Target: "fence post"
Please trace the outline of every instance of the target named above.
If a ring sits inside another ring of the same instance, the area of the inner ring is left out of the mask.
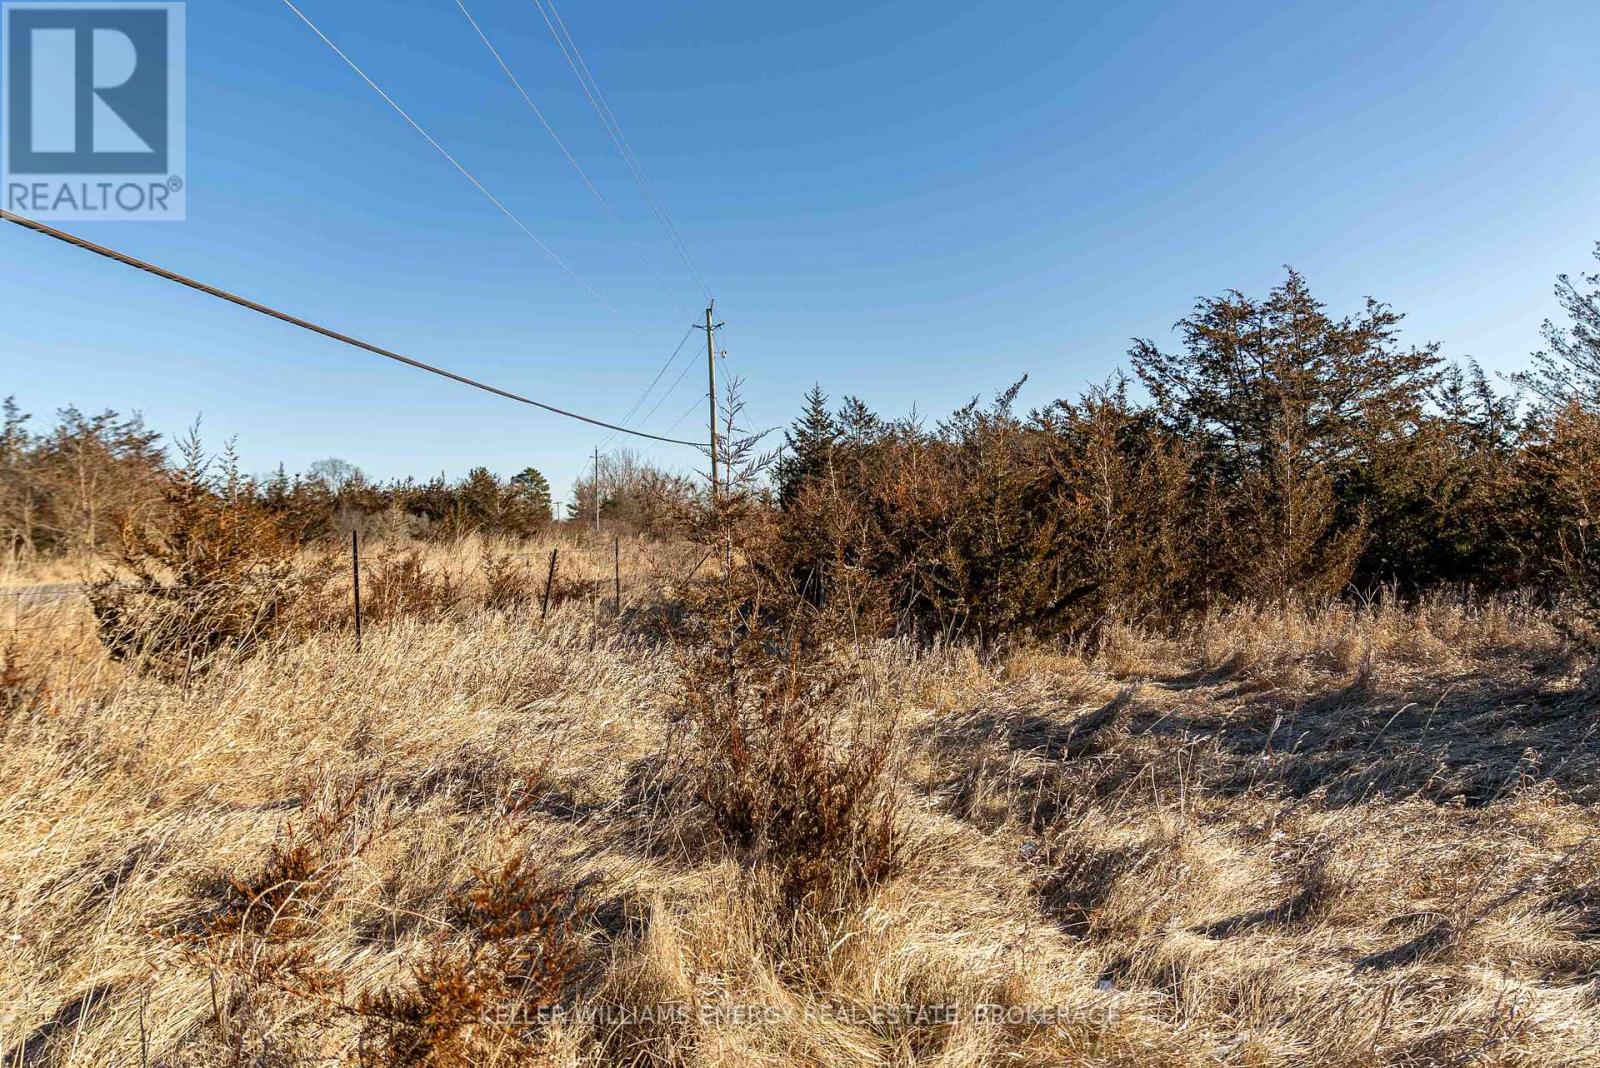
[[[553,547],[550,556],[541,610],[541,620],[546,618],[549,606],[554,576],[556,572],[558,553],[558,547]]]
[[[351,538],[355,638],[357,651],[360,651],[362,643],[362,627],[359,548],[359,535],[356,530],[352,530]]]
[[[614,541],[614,614],[620,618],[621,606],[620,561],[620,536],[615,536]]]

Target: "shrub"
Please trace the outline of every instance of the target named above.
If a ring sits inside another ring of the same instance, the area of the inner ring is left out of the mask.
[[[112,655],[169,678],[185,677],[210,665],[221,654],[249,654],[271,636],[293,626],[320,623],[333,566],[329,560],[297,565],[298,539],[255,502],[254,486],[239,474],[237,459],[229,447],[214,471],[196,432],[192,431],[179,445],[184,464],[170,473],[161,491],[169,519],[166,531],[154,531],[125,514],[116,561],[122,572],[108,571],[90,586],[89,596],[102,642]]]
[[[848,602],[851,626],[859,632],[864,621],[860,609],[876,598],[887,610],[865,623],[887,624],[928,638],[972,635],[986,645],[1008,633],[1038,625],[1062,589],[1057,570],[1033,566],[1048,549],[1049,535],[1037,522],[1049,494],[1037,436],[1030,434],[1009,410],[1016,386],[985,410],[969,404],[931,434],[913,422],[883,423],[848,399],[837,420],[838,436],[831,446],[810,440],[804,465],[792,457],[779,529],[765,557],[812,603],[828,609]],[[796,431],[814,438],[813,424]]]
[[[928,639],[970,637],[986,648],[1012,638],[1095,635],[1107,622],[1170,625],[1191,612],[1219,602],[1320,600],[1381,583],[1401,583],[1408,593],[1444,580],[1507,585],[1521,580],[1529,520],[1538,514],[1536,478],[1516,487],[1516,398],[1498,395],[1481,372],[1441,371],[1436,346],[1402,346],[1398,313],[1371,299],[1358,315],[1334,318],[1292,270],[1285,281],[1259,300],[1237,292],[1201,301],[1180,323],[1176,351],[1139,340],[1131,352],[1134,372],[1152,397],[1148,407],[1135,405],[1120,378],[1022,418],[1011,411],[1020,383],[985,407],[970,403],[930,430],[916,419],[885,421],[851,398],[832,414],[820,389],[810,391],[778,468],[779,533],[757,561],[786,576],[821,610],[846,605],[853,621],[867,599],[887,604],[871,625]],[[1584,319],[1573,331],[1574,346],[1590,337]]]
[[[110,410],[90,415],[70,406],[57,412],[56,426],[40,434],[29,431],[29,418],[9,396],[0,406],[0,547],[25,554],[99,550],[115,540],[117,515],[148,504],[164,474],[167,460],[156,433],[148,429],[137,414],[126,418]]]
[[[929,638],[974,637],[985,647],[1012,636],[1090,633],[1107,622],[1172,618],[1201,598],[1206,523],[1193,478],[1193,453],[1130,404],[1120,380],[1021,420],[1011,411],[1016,385],[985,409],[970,403],[930,433],[912,423],[885,424],[848,403],[832,426],[844,428],[831,443],[817,440],[826,425],[813,410],[790,437],[803,445],[804,458],[791,458],[777,535],[758,554],[824,612],[841,610],[855,632],[880,633],[895,628]]]
[[[49,691],[46,680],[25,663],[14,638],[9,640],[0,656],[0,741],[13,717],[27,713],[39,707],[48,699]]]
[[[1499,392],[1483,370],[1471,362],[1447,369],[1431,395],[1430,411],[1397,424],[1377,425],[1361,437],[1358,463],[1347,465],[1336,474],[1336,491],[1346,526],[1363,522],[1370,537],[1359,559],[1353,582],[1363,592],[1387,585],[1411,596],[1444,584],[1471,584],[1485,590],[1505,590],[1528,580],[1526,541],[1530,484],[1519,473],[1518,396]]]
[[[363,615],[374,622],[412,616],[431,618],[441,615],[457,604],[460,594],[457,584],[447,572],[431,570],[419,549],[384,545],[382,550],[365,559],[362,582]]]
[[[319,935],[340,867],[363,852],[379,831],[358,825],[355,817],[369,783],[357,781],[320,789],[305,785],[299,794],[299,815],[284,822],[260,863],[252,871],[224,873],[216,882],[217,902],[195,924],[172,927],[166,933],[192,961],[206,968],[211,977],[214,1023],[222,1043],[232,1050],[232,1063],[246,1063],[246,1049],[257,1048],[265,1060],[275,1041],[267,993],[282,994],[312,1009],[307,1024],[320,1025],[344,1011],[342,974],[319,958],[313,940]]]
[[[1200,562],[1212,554],[1218,533],[1208,511],[1210,487],[1196,480],[1196,449],[1158,426],[1150,413],[1138,409],[1128,400],[1126,379],[1118,378],[1088,391],[1078,402],[1060,401],[1034,417],[1034,429],[1041,436],[1051,491],[1042,523],[1051,533],[1043,555],[1029,562],[1037,569],[1052,569],[1061,576],[1044,620],[1055,632],[1095,633],[1106,624],[1170,622],[1202,603],[1215,578]]]
[[[1527,451],[1527,465],[1540,490],[1547,572],[1567,593],[1570,603],[1592,632],[1600,633],[1600,414],[1570,402],[1554,414]]]
[[[708,498],[694,529],[722,570],[691,590],[680,636],[684,638],[685,745],[681,748],[695,795],[726,842],[750,863],[776,872],[789,907],[816,909],[849,901],[894,873],[902,860],[896,826],[896,725],[892,717],[851,713],[848,673],[830,664],[828,655],[840,640],[782,574],[751,564],[753,552],[767,533],[763,519],[771,514],[756,484],[771,459],[754,453],[758,438],[740,434],[738,385],[729,389],[725,439],[726,483]]]
[[[344,974],[318,956],[315,940],[324,932],[327,911],[339,901],[334,887],[343,867],[361,856],[392,824],[357,820],[361,802],[371,794],[368,779],[301,790],[298,816],[285,822],[256,868],[226,874],[218,881],[220,901],[194,924],[169,929],[168,936],[212,975],[216,1028],[236,1063],[247,1063],[253,1051],[263,1064],[286,1028],[323,1029],[336,1020],[353,1020],[359,1032],[355,1063],[383,1068],[468,1066],[482,1064],[529,1065],[542,1063],[545,1015],[570,986],[584,949],[577,929],[590,912],[582,897],[589,883],[553,883],[518,854],[490,871],[475,871],[473,885],[447,896],[444,912],[456,936],[435,938],[412,968],[408,986],[372,988],[348,997]],[[268,993],[286,997],[291,1010],[272,1019]]]
[[[558,1004],[583,956],[576,928],[588,911],[582,900],[585,882],[568,886],[551,882],[519,856],[512,858],[496,871],[476,873],[477,886],[451,897],[451,906],[465,938],[455,943],[437,942],[413,969],[410,988],[362,994],[352,1009],[362,1022],[359,1063],[374,1068],[470,1068],[479,1064],[526,1065],[545,1063],[544,1035],[547,1011]]]
[[[518,607],[535,599],[538,595],[536,584],[525,561],[509,553],[498,551],[491,546],[486,548],[480,567],[485,584],[484,603],[488,608],[503,609]]]
[[[792,907],[818,909],[852,899],[895,873],[903,861],[896,826],[896,724],[893,717],[849,713],[845,681],[837,674],[805,665],[793,649],[788,657],[754,664],[737,651],[731,677],[726,660],[706,656],[688,673],[686,691],[689,764],[696,794],[725,840],[750,862],[776,871],[785,900]]]

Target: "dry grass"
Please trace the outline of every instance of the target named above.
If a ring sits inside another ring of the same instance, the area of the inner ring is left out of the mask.
[[[781,871],[736,845],[682,777],[683,657],[644,624],[695,555],[626,544],[622,618],[595,609],[612,564],[609,544],[562,547],[576,585],[542,622],[536,599],[485,609],[484,549],[435,550],[468,595],[443,610],[374,623],[359,654],[341,629],[268,649],[175,687],[38,631],[17,634],[0,705],[0,1065],[426,1064],[851,1065],[1582,1065],[1600,1062],[1600,749],[1588,666],[1539,613],[1507,604],[1231,613],[1165,639],[1119,630],[1094,649],[1033,649],[987,665],[965,651],[879,644],[852,665],[854,712],[896,721],[898,869],[862,894],[796,910]],[[548,546],[528,558],[539,584]]]
[[[98,560],[83,554],[37,557],[25,557],[12,554],[0,555],[0,590],[46,584],[82,582],[93,574]]]

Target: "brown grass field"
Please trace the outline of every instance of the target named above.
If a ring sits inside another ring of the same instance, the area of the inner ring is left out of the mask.
[[[537,601],[373,620],[359,653],[346,630],[329,631],[175,683],[133,673],[101,655],[82,604],[0,604],[0,641],[12,641],[0,695],[0,1065],[580,1064],[585,1065],[1600,1065],[1600,722],[1592,658],[1536,610],[1499,602],[1236,611],[1211,617],[1172,638],[1117,630],[1094,648],[1026,647],[981,663],[969,650],[884,642],[855,649],[848,700],[857,717],[893,726],[893,786],[902,864],[869,892],[830,907],[789,908],[773,873],[727,846],[682,778],[683,654],[646,625],[696,554],[625,542],[623,612],[577,594],[540,619]],[[562,560],[607,595],[612,546],[567,544]],[[442,555],[473,583],[475,565],[455,550]],[[537,587],[546,547],[528,549]]]

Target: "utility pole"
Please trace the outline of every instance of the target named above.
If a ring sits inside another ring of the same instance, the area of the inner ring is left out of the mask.
[[[599,469],[598,446],[594,451],[594,477],[593,484],[594,506],[594,528],[597,534],[600,530],[600,512],[601,508],[600,497],[600,482]]]
[[[705,312],[705,330],[707,342],[708,395],[709,409],[710,478],[713,495],[717,493],[719,485],[717,450],[717,412],[714,331],[723,324],[713,322],[714,299],[708,306]]]

